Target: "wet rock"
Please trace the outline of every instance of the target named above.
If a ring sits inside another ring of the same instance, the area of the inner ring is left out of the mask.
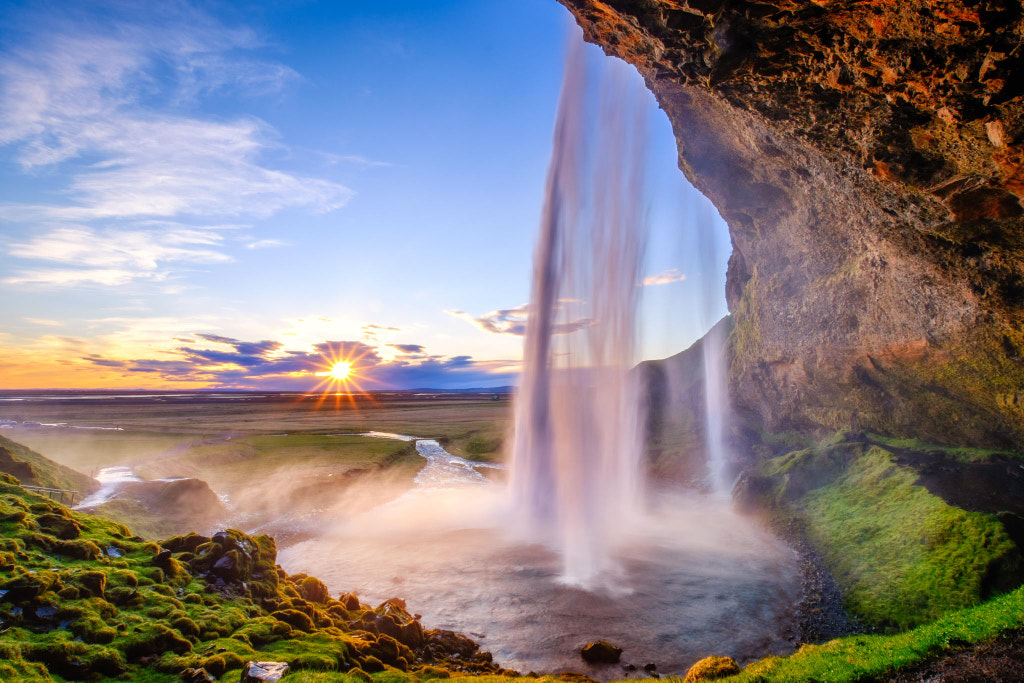
[[[174,553],[193,552],[200,546],[212,540],[208,537],[193,533],[182,536],[175,536],[161,542],[162,547]]]
[[[618,663],[620,660],[622,649],[604,640],[589,643],[581,649],[580,654],[584,661],[591,664],[611,664]]]
[[[257,683],[277,681],[290,672],[288,664],[283,662],[251,661],[245,664],[241,674],[240,683]]]
[[[709,656],[695,663],[687,672],[684,679],[684,683],[694,683],[728,677],[740,673],[741,669],[731,657]]]
[[[62,540],[70,540],[78,538],[81,532],[81,527],[73,520],[63,515],[50,513],[52,514],[37,515],[36,520],[42,530]]]
[[[648,663],[644,665],[643,670],[648,673],[652,673],[656,671],[657,668],[655,663]]]
[[[179,679],[184,683],[214,683],[215,679],[203,668],[188,668],[181,672]]]

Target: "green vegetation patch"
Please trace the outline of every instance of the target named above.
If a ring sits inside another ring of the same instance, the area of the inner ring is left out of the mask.
[[[758,497],[772,509],[777,519],[795,521],[824,558],[844,595],[845,607],[868,624],[890,632],[919,626],[952,611],[973,606],[997,593],[1019,585],[1024,565],[1019,551],[995,515],[967,511],[950,505],[917,483],[918,476],[914,468],[898,465],[888,450],[851,439],[843,432],[807,448],[793,451],[764,462],[758,475],[747,483],[746,495]]]
[[[996,517],[950,506],[915,483],[917,473],[894,463],[889,452],[874,446],[853,462],[835,482],[809,492],[799,503],[809,540],[823,551],[828,564],[844,593],[847,606],[871,624],[904,629],[930,621],[949,611],[976,605],[988,596],[994,576],[1012,569],[1020,562],[1019,553]]]
[[[176,681],[184,670],[202,668],[219,680],[238,680],[238,672],[248,660],[286,661],[293,670],[349,672],[377,671],[382,680],[416,680],[451,676],[452,672],[491,673],[502,672],[472,641],[446,631],[425,631],[400,600],[391,600],[374,609],[348,594],[334,600],[320,581],[302,574],[289,575],[276,565],[276,548],[273,539],[230,530],[208,537],[191,534],[154,543],[145,541],[121,524],[75,511],[23,489],[10,475],[0,474],[0,621],[4,633],[0,646],[0,680],[93,680],[111,678],[138,681]]]
[[[895,635],[857,635],[834,640],[820,645],[805,645],[789,657],[770,657],[748,665],[739,675],[721,680],[733,683],[785,683],[801,681],[826,681],[833,683],[868,680],[890,674],[944,652],[959,649],[968,644],[989,640],[1005,632],[1024,626],[1024,587],[982,605],[950,613],[935,622]]]

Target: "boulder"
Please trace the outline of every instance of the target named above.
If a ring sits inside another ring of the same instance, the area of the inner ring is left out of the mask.
[[[182,683],[214,683],[215,679],[203,668],[189,668],[182,671],[179,678]]]
[[[250,661],[245,664],[241,674],[240,683],[256,683],[277,681],[290,672],[288,664],[284,662],[257,661]]]
[[[606,641],[601,640],[592,642],[583,647],[580,653],[584,661],[591,664],[614,664],[619,662],[622,653],[622,649]]]
[[[684,679],[684,683],[695,683],[723,678],[740,673],[741,669],[737,663],[730,657],[718,656],[709,656],[695,663],[687,672]]]

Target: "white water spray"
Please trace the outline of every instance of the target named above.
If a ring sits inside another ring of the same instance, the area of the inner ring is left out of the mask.
[[[524,353],[524,369],[515,411],[515,436],[510,485],[514,503],[532,537],[553,543],[563,557],[563,581],[585,586],[611,567],[611,548],[617,532],[632,517],[638,503],[640,442],[637,385],[629,370],[634,363],[638,282],[646,229],[643,207],[643,168],[645,160],[644,93],[626,80],[625,65],[607,59],[588,82],[581,40],[576,40],[569,56],[558,115],[539,240],[535,253],[533,282]],[[587,115],[594,85],[599,112],[594,122]]]

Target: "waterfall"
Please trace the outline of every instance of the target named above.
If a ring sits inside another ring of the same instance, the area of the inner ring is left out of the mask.
[[[712,493],[719,495],[730,495],[732,482],[727,469],[729,459],[726,442],[726,428],[728,412],[728,395],[726,381],[725,338],[727,330],[723,324],[716,324],[706,334],[702,343],[705,394],[705,414],[706,446],[708,458],[709,483]]]
[[[625,79],[627,65],[608,59],[588,70],[581,40],[575,36],[569,53],[558,112],[534,267],[524,351],[524,368],[516,401],[510,489],[517,516],[532,538],[553,544],[561,552],[565,582],[585,586],[611,567],[611,549],[616,532],[637,508],[640,486],[639,398],[634,373],[638,282],[646,230],[643,200],[643,173],[645,161],[644,92]]]

